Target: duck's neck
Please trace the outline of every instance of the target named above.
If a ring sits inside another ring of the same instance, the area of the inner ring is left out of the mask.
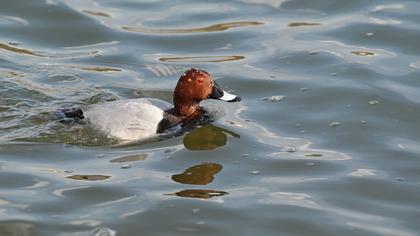
[[[175,115],[179,116],[182,119],[186,119],[190,117],[195,115],[200,110],[199,103],[194,101],[186,101],[183,99],[176,96],[174,97],[174,101]]]
[[[175,111],[176,115],[182,118],[183,119],[187,119],[187,118],[192,116],[198,112],[199,111],[199,107],[198,103],[193,103],[191,104],[184,104],[176,106],[175,107]]]

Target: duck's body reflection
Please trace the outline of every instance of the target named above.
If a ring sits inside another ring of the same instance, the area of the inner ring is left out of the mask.
[[[222,167],[222,165],[215,163],[202,163],[204,164],[197,165],[189,168],[183,172],[184,173],[172,175],[172,179],[176,182],[184,184],[201,185],[206,185],[214,180],[214,175],[221,171]]]
[[[210,183],[214,180],[214,176],[222,170],[222,165],[215,163],[204,163],[202,164],[196,165],[189,168],[182,173],[178,174],[172,175],[172,180],[178,183],[184,184],[195,185],[206,185]],[[186,189],[170,194],[166,195],[172,195],[181,197],[198,198],[206,199],[214,197],[221,196],[228,194],[227,192],[223,191],[204,189]]]
[[[208,124],[208,125],[194,129],[190,133],[186,133],[183,140],[184,145],[187,149],[195,151],[206,150],[210,150],[226,145],[228,138],[228,134],[236,138],[240,137],[239,135],[231,131],[216,126],[212,124]]]

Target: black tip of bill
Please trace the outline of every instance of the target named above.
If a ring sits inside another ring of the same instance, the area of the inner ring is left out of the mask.
[[[237,95],[234,99],[227,101],[230,102],[240,102],[241,100],[242,99],[238,96]]]
[[[221,100],[229,102],[237,102],[241,101],[241,99],[240,97],[229,93],[225,91],[215,82],[213,82],[213,87],[212,92],[209,97],[209,98]]]

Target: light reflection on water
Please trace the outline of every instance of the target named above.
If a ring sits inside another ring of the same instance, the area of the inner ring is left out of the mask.
[[[0,147],[0,235],[131,235],[141,232],[148,235],[184,235],[188,233],[204,235],[417,235],[420,229],[417,221],[419,213],[420,179],[418,164],[419,116],[419,2],[389,0],[384,3],[360,0],[355,1],[247,0],[222,2],[112,1],[56,0],[24,2],[6,0],[0,9]],[[75,124],[51,121],[49,114],[56,109],[140,97],[152,97],[171,102],[173,88],[180,74],[192,66],[210,71],[225,89],[232,90],[243,98],[242,103],[230,104],[211,101],[202,105],[215,107],[223,113],[217,121],[173,138],[118,145],[120,141]]]
[[[239,27],[250,26],[262,25],[264,23],[260,22],[230,22],[228,23],[221,23],[199,28],[181,29],[158,29],[146,28],[131,26],[123,26],[122,29],[133,32],[145,33],[150,34],[182,34],[191,33],[210,32],[214,32],[227,30],[233,28]]]

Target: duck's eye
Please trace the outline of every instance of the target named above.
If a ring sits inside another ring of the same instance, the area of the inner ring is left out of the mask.
[[[201,85],[202,84],[204,83],[204,80],[200,78],[201,79],[197,79],[196,82]]]

